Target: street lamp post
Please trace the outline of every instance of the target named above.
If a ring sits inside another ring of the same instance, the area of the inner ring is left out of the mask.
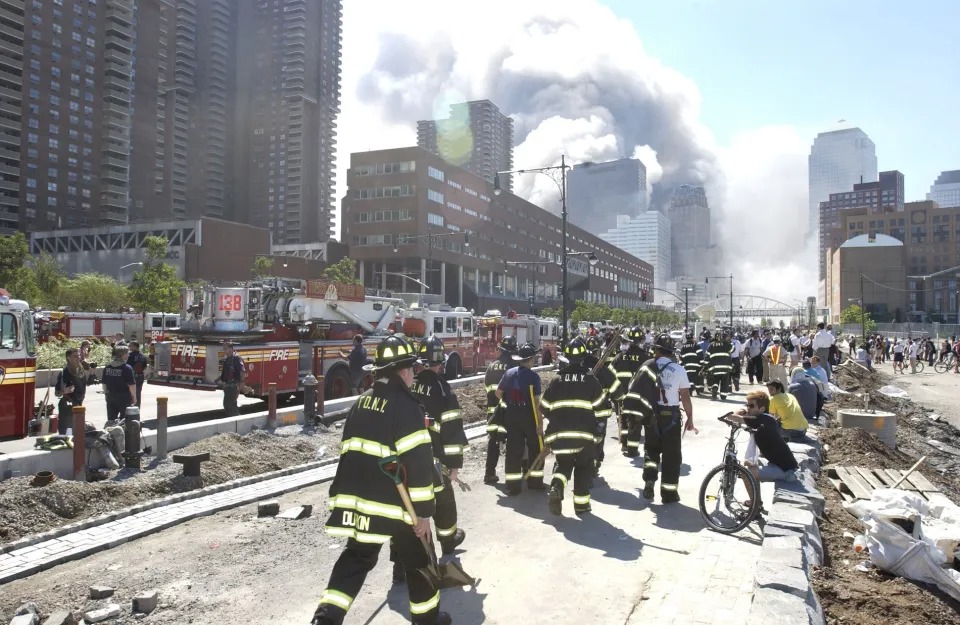
[[[684,299],[683,297],[685,313],[685,332],[689,327],[689,316],[688,295],[690,290],[693,290],[689,287],[684,287]],[[679,301],[681,299],[678,295],[667,290],[654,287],[650,287],[650,290],[662,292],[667,294],[675,298]]]
[[[710,278],[719,279],[729,279],[730,283],[730,329],[732,333],[734,326],[733,294],[733,281],[734,277],[732,273],[728,276],[710,276],[706,277],[706,282],[708,285]]]
[[[568,295],[567,291],[568,281],[567,254],[567,214],[566,191],[566,171],[569,167],[565,161],[565,155],[561,155],[561,164],[557,166],[496,172],[494,179],[494,194],[499,195],[501,191],[499,174],[528,173],[538,173],[545,174],[559,186],[561,200],[561,321],[562,325],[561,342],[561,347],[566,345],[568,335],[567,310]],[[559,182],[554,175],[559,171],[560,177]]]
[[[595,267],[599,260],[596,254],[592,251],[567,251],[566,255],[573,256],[582,256],[586,258],[591,267]],[[553,264],[553,261],[504,261],[504,274],[509,273],[509,266]],[[534,282],[534,293],[536,290],[536,285]],[[563,309],[563,300],[561,300],[561,306]],[[565,316],[562,315],[563,321],[565,321]],[[565,269],[566,265],[564,262],[563,266]]]

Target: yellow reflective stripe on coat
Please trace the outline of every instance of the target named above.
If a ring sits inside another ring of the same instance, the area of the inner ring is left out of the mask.
[[[341,455],[350,451],[354,451],[381,458],[387,458],[395,453],[390,447],[375,441],[359,438],[352,438],[345,441],[341,444]]]
[[[612,409],[606,409],[604,410],[595,410],[595,418],[604,418],[612,416]]]
[[[464,450],[465,445],[445,445],[443,449],[445,455],[462,455]]]
[[[402,454],[407,452],[422,444],[431,444],[431,439],[428,431],[424,429],[413,433],[402,438],[396,441],[395,446],[397,453]]]
[[[444,423],[463,418],[462,417],[462,410],[457,409],[457,410],[446,411],[440,415],[440,422]]]
[[[554,432],[545,437],[544,442],[549,443],[563,439],[565,440],[574,439],[593,440],[593,434],[591,433],[580,431],[563,431],[559,432]]]
[[[337,508],[356,511],[362,514],[373,516],[379,516],[395,520],[401,520],[412,525],[412,519],[408,513],[400,506],[375,502],[351,495],[343,494],[339,494],[331,498],[328,505],[332,509]]]
[[[499,385],[500,384],[491,384],[485,386],[485,389],[487,393],[494,392],[496,391]]]
[[[411,501],[418,502],[431,501],[434,497],[433,485],[425,487],[409,487],[408,490]]]
[[[565,449],[553,449],[552,452],[556,455],[573,455],[581,452],[585,448],[579,447],[581,448]]]
[[[486,407],[486,412],[489,416],[489,414],[493,414],[496,410],[497,407],[496,406]]]
[[[348,611],[352,604],[353,598],[346,594],[332,589],[326,589],[323,593],[319,601],[320,604],[329,604],[337,607],[345,611]]]
[[[604,404],[607,400],[607,392],[604,390],[599,398],[598,398],[593,402],[592,407],[596,409]]]
[[[328,527],[325,528],[328,535],[340,538],[347,538],[356,540],[357,542],[369,544],[383,544],[387,542],[392,538],[390,535],[374,534],[365,532],[357,531],[353,528]]]
[[[428,613],[439,606],[439,597],[440,599],[439,590],[429,600],[420,603],[410,602],[410,607],[411,613],[416,615]]]
[[[571,399],[567,400],[559,400],[549,403],[541,401],[542,406],[549,409],[576,408],[587,410],[593,410],[593,404],[587,400],[582,400]]]

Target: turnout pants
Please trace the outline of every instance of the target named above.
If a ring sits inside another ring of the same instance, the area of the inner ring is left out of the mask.
[[[748,359],[747,368],[747,373],[750,384],[758,383],[762,381],[763,373],[763,359],[761,355],[756,356]]]
[[[704,388],[703,385],[703,379],[702,370],[699,366],[695,371],[686,370],[691,387],[691,391],[695,391],[699,394],[703,393]]]
[[[598,466],[603,461],[605,456],[604,451],[604,447],[607,429],[607,419],[598,419],[596,433],[594,439],[594,458]]]
[[[135,375],[136,397],[136,405],[138,408],[141,407],[142,391],[145,379],[143,375]]]
[[[733,359],[732,363],[732,367],[731,380],[733,387],[736,391],[740,391],[741,363],[741,358],[738,357]]]
[[[639,456],[643,435],[643,427],[644,421],[641,416],[633,414],[627,414],[625,427],[626,441],[624,445],[622,442],[622,449],[632,456]]]
[[[718,394],[725,395],[730,393],[730,375],[728,371],[724,370],[719,372],[708,371],[707,376],[711,394]]]
[[[348,538],[347,545],[334,566],[327,588],[323,593],[316,614],[326,618],[329,623],[338,625],[342,623],[353,601],[360,591],[367,575],[377,563],[382,545],[377,543],[363,543]],[[434,586],[417,570],[427,566],[431,562],[433,554],[428,555],[424,545],[409,527],[405,527],[392,536],[391,547],[396,558],[404,567],[409,598],[412,623],[419,625],[434,625],[439,611],[439,589]]]
[[[442,543],[452,538],[456,534],[458,517],[456,501],[453,487],[449,476],[441,471],[442,487],[438,491],[435,487],[435,497],[436,509],[434,517],[434,522],[438,540]]]
[[[644,461],[643,478],[644,482],[656,482],[659,474],[663,477],[660,488],[661,497],[677,495],[682,458],[681,443],[683,426],[679,406],[657,406],[647,430]]]
[[[240,414],[237,402],[240,389],[239,384],[235,383],[226,383],[223,389],[224,394],[223,401],[223,405],[225,416],[230,417],[237,416]]]
[[[555,450],[556,460],[551,481],[551,488],[559,491],[562,496],[571,478],[573,479],[573,498],[575,511],[588,511],[590,507],[590,488],[594,474],[594,453],[592,447],[588,446],[578,451],[570,450]]]
[[[537,433],[531,406],[526,405],[508,407],[506,423],[507,434],[505,459],[506,483],[508,490],[518,491],[521,487],[521,481],[523,477],[523,456],[526,449],[531,465],[542,449]],[[527,482],[528,487],[543,487],[543,468],[535,470],[531,470]]]

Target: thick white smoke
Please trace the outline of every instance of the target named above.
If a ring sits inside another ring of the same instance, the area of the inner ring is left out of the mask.
[[[700,93],[694,83],[647,53],[633,25],[594,0],[526,0],[522,2],[499,0],[464,6],[433,0],[405,3],[371,0],[344,3],[344,99],[339,126],[340,194],[350,152],[413,145],[417,119],[445,118],[451,102],[488,98],[515,120],[515,167],[530,168],[557,164],[562,153],[571,164],[636,156],[647,165],[651,210],[665,206],[674,188],[682,184],[702,184],[708,189],[718,230],[713,239],[732,245],[737,238],[721,230],[745,227],[744,203],[733,198],[739,188],[750,190],[752,173],[739,169],[751,147],[736,145],[720,150],[700,121]],[[515,176],[514,191],[549,210],[556,210],[557,187],[543,176]],[[765,265],[761,259],[737,254],[735,247],[726,249],[735,273],[758,276],[746,263]],[[766,155],[766,172],[778,145],[753,144]],[[762,211],[769,216],[779,204],[786,211],[793,201],[769,201]],[[784,159],[784,170],[769,173],[805,177],[800,171],[788,172],[795,159]],[[809,283],[795,292],[798,297],[814,293]],[[798,253],[795,240],[787,239],[783,249]],[[736,209],[728,209],[728,201],[736,201]],[[757,179],[756,190],[767,182]]]

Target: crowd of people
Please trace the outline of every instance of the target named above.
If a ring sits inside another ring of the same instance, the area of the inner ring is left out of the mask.
[[[848,336],[848,354],[859,363],[871,370],[876,366],[892,360],[894,373],[906,373],[906,368],[909,364],[910,374],[917,374],[917,362],[926,362],[931,368],[937,363],[947,363],[955,374],[960,363],[960,343],[955,335],[943,340],[939,346],[932,337],[896,337],[884,336],[878,333],[867,337],[864,342],[853,335]]]

